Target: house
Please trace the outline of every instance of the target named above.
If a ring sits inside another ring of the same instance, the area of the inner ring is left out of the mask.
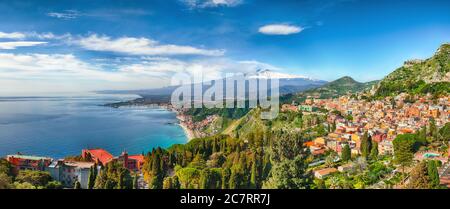
[[[384,140],[378,144],[378,148],[380,156],[381,155],[390,155],[394,153],[394,151],[393,144],[391,140]]]
[[[47,157],[43,157],[27,155],[23,155],[19,153],[20,154],[12,155],[7,155],[7,160],[12,166],[12,172],[16,174],[21,170],[37,170],[44,171],[47,166],[51,163],[52,159]]]
[[[335,168],[324,168],[326,169],[317,170],[314,172],[314,176],[319,179],[322,179],[334,173],[338,172],[339,171]]]
[[[144,155],[128,155],[128,153],[126,152],[122,152],[122,153],[117,159],[119,163],[123,164],[124,167],[130,170],[137,171],[141,169],[144,163]]]
[[[354,168],[354,164],[352,163],[349,163],[342,165],[338,167],[338,171],[343,172],[345,172],[353,169]]]
[[[105,165],[109,162],[113,160],[113,155],[103,149],[83,149],[82,152],[82,157],[83,159],[87,159],[96,163],[99,165]]]
[[[69,187],[73,187],[77,180],[80,184],[82,189],[88,189],[88,185],[90,172],[91,167],[95,166],[95,162],[82,162],[70,161],[58,160],[52,162],[46,169],[50,174],[54,180],[60,181],[64,186]],[[98,169],[100,168],[95,168]]]
[[[299,109],[300,111],[311,112],[313,111],[313,107],[310,105],[303,105],[299,106]]]
[[[326,142],[325,138],[321,137],[317,137],[319,138],[314,139],[314,143],[317,145],[322,145],[322,146],[326,144]]]
[[[283,104],[281,110],[282,112],[286,112],[290,111],[297,112],[298,110],[297,106],[289,104]]]

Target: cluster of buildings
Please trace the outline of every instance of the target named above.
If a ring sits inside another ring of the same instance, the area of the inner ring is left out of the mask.
[[[415,102],[411,103],[407,94],[401,94],[392,99],[388,98],[384,100],[370,101],[354,99],[349,96],[343,96],[339,98],[331,99],[319,99],[309,98],[303,103],[299,105],[291,104],[286,104],[282,106],[282,111],[314,111],[314,109],[326,109],[331,113],[327,115],[327,120],[328,124],[335,124],[335,130],[326,136],[317,138],[307,144],[314,155],[323,154],[325,150],[330,149],[340,153],[344,144],[348,144],[353,154],[359,154],[361,139],[364,133],[368,133],[373,141],[378,142],[378,149],[380,154],[393,154],[393,146],[392,142],[398,134],[414,133],[425,126],[429,125],[432,120],[438,128],[450,121],[450,109],[448,106],[450,102],[450,97],[442,97],[434,100],[431,95],[418,98]]]
[[[215,121],[220,117],[216,115],[211,115],[206,117],[204,120],[196,122],[193,119],[191,115],[185,114],[182,112],[186,110],[176,110],[180,113],[176,116],[180,121],[180,123],[197,137],[206,137],[210,135],[217,134],[220,130],[221,129],[216,129],[212,127],[211,133],[205,133],[204,131],[205,127],[209,127]]]
[[[104,149],[82,149],[81,160],[59,159],[55,160],[51,158],[18,154],[12,155],[7,155],[6,159],[12,166],[13,172],[17,174],[21,170],[36,170],[49,172],[53,179],[60,182],[67,187],[72,187],[77,180],[81,184],[81,188],[85,189],[88,188],[88,181],[91,168],[97,169],[97,172],[103,166],[111,162],[118,162],[131,171],[137,172],[140,171],[144,163],[144,155],[130,155],[126,152],[122,152],[120,156],[115,157]]]
[[[345,144],[350,147],[352,154],[360,154],[361,139],[365,133],[369,134],[373,142],[378,142],[378,150],[380,155],[394,154],[393,141],[398,134],[414,133],[433,122],[436,127],[441,127],[450,121],[450,97],[447,96],[436,99],[429,95],[412,100],[410,96],[406,94],[401,94],[393,98],[386,98],[385,100],[371,101],[361,100],[345,96],[333,99],[320,99],[308,98],[301,105],[291,104],[284,104],[280,111],[291,111],[312,112],[318,109],[325,109],[329,111],[327,115],[327,125],[333,126],[332,131],[326,136],[316,138],[309,142],[305,143],[309,148],[313,155],[319,155],[323,154],[328,150],[332,150],[340,154]],[[433,159],[441,161],[443,165],[440,171],[441,183],[450,186],[450,148],[449,153],[445,155],[436,151],[416,152],[414,158],[417,162],[426,159]],[[353,167],[350,163],[337,168],[327,168],[314,171],[315,178],[324,178],[336,172],[343,172]]]

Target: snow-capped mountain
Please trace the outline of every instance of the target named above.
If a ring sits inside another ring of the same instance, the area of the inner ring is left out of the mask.
[[[246,74],[247,81],[254,79],[279,79],[279,90],[281,94],[295,93],[319,87],[327,83],[327,81],[319,80],[310,78],[305,76],[299,75],[287,74],[266,69],[264,70],[258,70],[254,73],[250,74]],[[141,90],[129,91],[102,91],[102,93],[130,93],[148,96],[153,95],[163,96],[170,95],[178,86],[169,86],[161,88]],[[201,83],[191,84],[194,85],[201,85],[204,90],[211,86]],[[224,87],[224,93],[229,89]],[[256,93],[254,92],[246,92],[249,93]],[[212,81],[213,84],[216,81]]]

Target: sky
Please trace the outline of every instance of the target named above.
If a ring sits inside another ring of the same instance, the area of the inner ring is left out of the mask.
[[[298,0],[294,1],[280,0],[275,1],[257,0],[140,0],[106,1],[97,0],[57,1],[0,1],[0,95],[36,94],[44,92],[73,92],[82,91],[155,88],[170,85],[170,78],[177,72],[200,73],[212,78],[228,73],[251,72],[260,69],[269,69],[280,72],[307,76],[316,79],[331,81],[343,76],[350,76],[362,82],[380,79],[402,65],[405,60],[429,58],[441,44],[450,42],[450,1],[428,0],[399,0],[395,1],[379,0]]]

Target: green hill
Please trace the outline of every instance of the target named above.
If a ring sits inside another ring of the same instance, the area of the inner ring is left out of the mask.
[[[319,99],[335,98],[344,95],[348,93],[355,93],[370,89],[374,85],[379,81],[373,81],[364,83],[355,81],[354,79],[348,76],[343,77],[338,79],[334,81],[328,83],[320,87],[305,91],[294,94],[283,95],[281,99],[282,103],[289,103],[293,101],[300,102],[304,101],[308,97],[321,98]]]
[[[431,58],[424,60],[414,60],[406,61],[403,66],[397,69],[384,78],[377,86],[376,90],[374,93],[375,98],[379,98],[396,95],[403,92],[413,94],[422,94],[431,93],[435,95],[448,94],[450,91],[450,44],[443,44]]]

